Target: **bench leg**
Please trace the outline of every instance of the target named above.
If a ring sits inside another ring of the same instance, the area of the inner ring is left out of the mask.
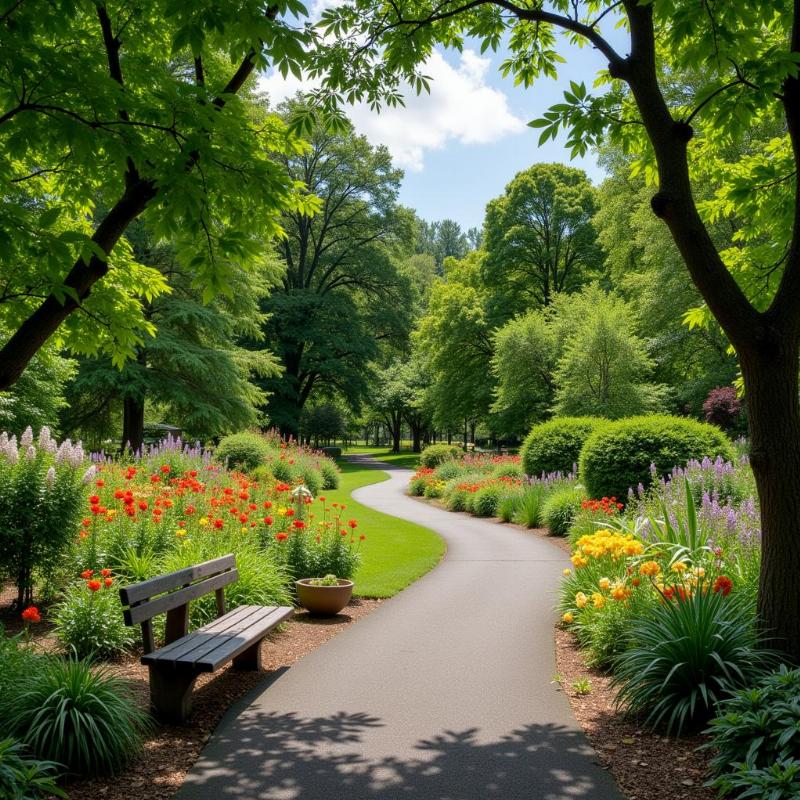
[[[191,711],[192,701],[192,691],[198,674],[187,670],[177,670],[171,667],[165,669],[150,664],[149,669],[151,701],[154,712],[158,719],[165,722],[176,723],[183,722],[188,716]]]
[[[233,668],[244,670],[260,670],[262,667],[261,655],[260,651],[261,639],[233,659]]]

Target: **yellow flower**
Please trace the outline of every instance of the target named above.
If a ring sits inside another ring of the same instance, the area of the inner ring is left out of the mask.
[[[592,597],[592,601],[595,608],[600,610],[604,606],[605,598],[599,593],[593,593]]]
[[[698,578],[703,578],[705,575],[705,569],[702,567],[694,567],[693,572],[694,576]]]
[[[248,532],[248,528],[246,526],[242,526],[241,529],[241,533],[246,533]]]
[[[570,612],[566,612],[562,617],[562,621],[567,624],[571,624],[574,620],[574,615]]]
[[[582,592],[578,592],[575,597],[575,602],[576,606],[580,609],[584,608],[588,604],[588,599],[586,595]]]
[[[585,566],[589,562],[586,558],[578,554],[576,554],[571,557],[571,560],[576,569]]]
[[[611,582],[609,578],[604,577],[599,579],[598,585],[601,590],[607,590],[611,587]]]
[[[639,571],[641,575],[649,577],[654,577],[660,573],[661,569],[659,564],[654,561],[647,561],[640,565]]]
[[[674,563],[671,568],[673,572],[680,573],[684,572],[688,568],[686,563],[680,561]]]
[[[563,575],[566,576],[567,576],[571,575],[571,571],[569,568],[565,568],[563,571]]]
[[[199,525],[202,526],[207,526],[208,524],[208,520],[206,517],[202,517],[199,521]]]
[[[185,529],[177,529],[175,533],[176,536],[181,537],[186,536],[186,532],[187,533]]]

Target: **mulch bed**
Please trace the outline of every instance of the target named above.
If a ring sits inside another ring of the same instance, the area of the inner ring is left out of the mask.
[[[558,675],[562,690],[567,694],[574,714],[597,753],[600,764],[609,770],[629,800],[663,800],[665,796],[673,800],[713,800],[717,794],[702,786],[708,775],[707,761],[709,753],[697,749],[706,741],[702,736],[664,737],[642,728],[636,720],[616,710],[610,676],[596,669],[589,668],[573,634],[557,627],[555,638]],[[572,689],[574,682],[583,679],[590,681],[592,691],[582,696]]]
[[[270,635],[262,644],[263,672],[250,672],[234,670],[229,667],[213,675],[205,674],[198,678],[195,689],[192,715],[185,725],[160,725],[146,738],[142,752],[121,775],[90,780],[72,780],[64,786],[72,798],[99,797],[111,800],[160,800],[174,796],[221,718],[230,706],[275,672],[288,667],[378,607],[383,600],[354,598],[342,613],[330,619],[314,618],[300,610],[278,631]],[[149,689],[147,668],[139,663],[139,654],[133,654],[123,660],[106,665],[111,672],[130,680],[137,701],[145,708],[149,707]],[[8,607],[12,596],[0,591],[0,621],[9,635],[20,629],[17,612],[12,613]],[[45,617],[40,625],[33,628],[33,640],[44,649],[54,649],[56,643]]]

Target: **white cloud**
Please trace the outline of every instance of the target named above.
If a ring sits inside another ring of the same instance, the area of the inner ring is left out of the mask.
[[[452,141],[467,144],[491,143],[525,130],[525,122],[511,112],[505,93],[487,84],[486,75],[490,65],[490,59],[481,57],[474,50],[465,50],[455,67],[448,63],[438,51],[434,52],[420,71],[431,78],[431,93],[418,96],[408,87],[403,88],[405,107],[385,108],[378,115],[364,105],[357,105],[347,110],[358,132],[364,134],[374,144],[386,144],[397,166],[414,171],[423,170],[425,152],[442,148]],[[274,74],[262,79],[261,85],[275,103],[311,86],[294,78],[283,80],[280,75]]]

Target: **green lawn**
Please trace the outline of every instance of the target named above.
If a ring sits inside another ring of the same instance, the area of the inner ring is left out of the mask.
[[[357,533],[362,533],[367,537],[362,544],[362,563],[354,579],[356,594],[369,597],[389,597],[397,593],[436,565],[445,553],[445,544],[437,534],[423,527],[398,519],[363,506],[351,498],[351,492],[360,487],[387,479],[385,472],[348,463],[342,459],[338,462],[342,472],[339,490],[324,492],[329,506],[331,502],[345,503],[345,518],[358,520]]]

